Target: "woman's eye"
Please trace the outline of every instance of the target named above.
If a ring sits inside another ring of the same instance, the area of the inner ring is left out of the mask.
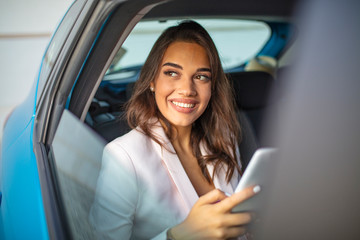
[[[165,71],[164,74],[171,77],[175,77],[178,76],[178,73],[174,71]]]
[[[212,79],[208,76],[206,75],[197,75],[196,74],[195,79],[197,79],[201,81],[208,81]]]

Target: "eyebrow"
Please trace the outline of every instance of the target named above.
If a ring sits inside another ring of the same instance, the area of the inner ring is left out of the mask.
[[[211,74],[211,69],[209,68],[200,68],[196,70],[199,72],[210,72]]]
[[[183,67],[182,66],[175,63],[170,62],[166,62],[166,63],[162,65],[162,67],[167,66],[169,66],[183,70]],[[197,72],[211,72],[211,69],[209,68],[201,68],[197,69]]]
[[[177,64],[169,62],[167,62],[161,66],[165,67],[163,66],[169,66],[183,70],[183,67]]]

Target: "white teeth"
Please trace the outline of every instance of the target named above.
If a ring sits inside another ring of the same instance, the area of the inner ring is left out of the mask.
[[[175,102],[173,101],[172,103],[177,106],[185,108],[192,108],[196,105],[195,104],[183,103],[179,102]]]

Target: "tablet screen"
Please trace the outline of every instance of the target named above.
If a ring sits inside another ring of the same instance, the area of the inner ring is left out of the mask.
[[[261,186],[261,192],[253,197],[241,203],[232,209],[233,212],[252,211],[258,210],[259,206],[259,202],[261,198],[269,189],[270,180],[274,173],[273,169],[277,158],[277,150],[274,148],[260,148],[255,152],[241,178],[238,185],[235,190],[236,193],[247,187],[257,185]]]

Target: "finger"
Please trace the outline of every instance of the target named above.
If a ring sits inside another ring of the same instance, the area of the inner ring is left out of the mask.
[[[250,223],[254,218],[252,213],[245,212],[243,213],[230,213],[225,215],[222,220],[223,220],[223,226],[227,226],[225,227],[231,226],[235,226],[246,225]]]
[[[260,186],[256,185],[256,186],[247,187],[239,192],[235,193],[229,197],[223,200],[218,206],[220,208],[224,211],[229,211],[234,207],[240,203],[252,197],[260,191]]]
[[[225,193],[218,189],[215,189],[200,197],[197,203],[198,204],[202,204],[200,205],[206,204],[210,204],[215,203],[221,201],[228,197],[225,194]]]

